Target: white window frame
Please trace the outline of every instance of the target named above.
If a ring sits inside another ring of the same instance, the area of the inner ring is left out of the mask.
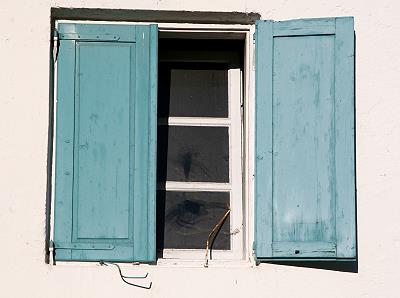
[[[241,83],[241,103],[242,109],[239,109],[239,118],[241,114],[241,129],[237,131],[241,136],[242,144],[237,148],[238,144],[233,144],[235,151],[235,158],[240,151],[242,173],[239,184],[237,175],[232,176],[232,192],[240,192],[242,196],[242,207],[240,211],[242,215],[241,240],[241,245],[235,244],[236,251],[231,253],[223,252],[224,256],[219,256],[218,251],[214,250],[213,259],[208,262],[209,267],[241,266],[254,266],[255,262],[252,245],[254,240],[254,181],[255,165],[254,161],[255,135],[255,55],[254,39],[255,25],[225,24],[174,23],[140,22],[88,21],[80,20],[56,20],[56,28],[58,23],[115,24],[147,25],[156,23],[160,34],[184,34],[186,38],[196,38],[200,34],[202,38],[219,39],[244,39],[244,58],[243,75],[238,76],[244,79]],[[157,259],[157,265],[163,266],[196,267],[203,266],[204,262],[205,250],[197,250],[194,255],[192,251],[179,253],[172,258],[165,257]],[[51,227],[54,227],[54,208],[52,208],[51,221]],[[208,119],[203,118],[198,122],[206,121],[200,124],[206,126]],[[238,75],[232,75],[230,83],[237,79]],[[54,206],[54,186],[53,189],[51,206]],[[178,119],[170,118],[168,122],[174,123]],[[210,184],[209,190],[221,191],[224,189],[213,189]],[[60,264],[72,265],[69,262],[56,262]],[[174,185],[167,185],[167,188],[172,190]],[[232,215],[231,221],[235,216],[235,211],[231,211]],[[237,111],[232,111],[233,115],[237,116]],[[73,264],[82,263],[88,265],[84,262],[74,262]],[[231,209],[235,208],[231,201]],[[212,126],[218,123],[218,118]],[[53,173],[53,186],[55,182]],[[219,123],[223,126],[227,123]],[[230,153],[230,159],[234,156]],[[52,241],[52,231],[50,235]],[[236,228],[234,223],[232,227]]]
[[[212,255],[214,259],[239,259],[243,258],[243,224],[242,191],[242,134],[241,103],[242,95],[241,81],[242,71],[238,68],[230,68],[228,71],[228,118],[182,117],[170,117],[167,119],[160,119],[159,125],[207,127],[223,127],[228,128],[229,140],[229,183],[201,182],[182,182],[168,181],[157,189],[159,190],[172,191],[199,192],[230,192],[230,230],[231,234],[230,241],[231,250],[218,250],[214,249]],[[205,258],[205,241],[204,244],[204,249],[163,249],[163,259],[193,259],[197,260]]]

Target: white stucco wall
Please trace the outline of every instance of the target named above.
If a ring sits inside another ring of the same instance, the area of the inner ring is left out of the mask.
[[[400,297],[398,291],[400,279],[400,222],[399,218],[400,202],[400,102],[400,29],[399,4],[394,0],[368,1],[318,0],[290,1],[230,0],[206,1],[188,0],[41,0],[33,1],[1,0],[0,9],[0,219],[0,297],[257,297]],[[114,269],[90,265],[51,266],[44,263],[46,175],[49,92],[49,55],[50,7],[65,7],[231,11],[258,12],[265,18],[280,20],[295,18],[351,15],[355,17],[355,28],[357,36],[356,59],[357,175],[358,203],[358,237],[359,273],[350,273],[299,267],[265,264],[252,268],[197,268],[141,267],[131,272],[149,271],[154,287],[149,291],[134,288],[122,283]]]

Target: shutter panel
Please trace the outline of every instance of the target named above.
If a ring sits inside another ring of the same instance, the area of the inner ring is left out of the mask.
[[[354,126],[354,38],[353,17],[339,18],[294,20],[281,22],[259,21],[256,25],[256,162],[255,189],[256,195],[255,220],[255,253],[258,260],[269,259],[322,259],[351,259],[356,257]]]
[[[60,45],[57,66],[57,97],[55,218],[54,242],[56,251],[55,260],[68,260],[155,261],[155,242],[156,102],[157,68],[157,26],[70,24],[59,24]]]

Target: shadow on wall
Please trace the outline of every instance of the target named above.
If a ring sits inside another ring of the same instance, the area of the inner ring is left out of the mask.
[[[286,266],[290,266],[308,268],[320,269],[334,271],[354,273],[358,273],[358,260],[354,261],[300,261],[270,262],[266,262],[266,263]]]

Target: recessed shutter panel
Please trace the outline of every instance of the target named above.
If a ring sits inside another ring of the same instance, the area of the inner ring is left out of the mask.
[[[294,20],[281,22],[261,21],[256,24],[256,164],[255,185],[256,189],[255,252],[257,259],[351,259],[356,257],[355,200],[354,113],[354,38],[353,17],[339,18]]]
[[[56,260],[76,260],[151,261],[155,260],[155,169],[157,53],[157,26],[70,24],[60,24],[58,28],[60,44],[57,65],[57,104],[56,149],[55,224],[54,239]]]

